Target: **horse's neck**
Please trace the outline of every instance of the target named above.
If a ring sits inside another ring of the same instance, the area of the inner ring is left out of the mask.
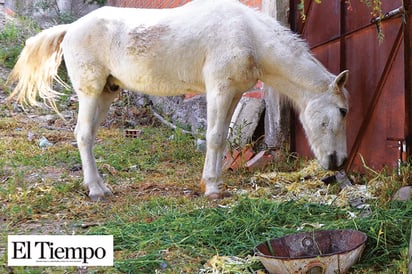
[[[333,75],[327,71],[325,67],[317,60],[310,53],[305,42],[293,34],[286,28],[282,26],[272,19],[267,17],[265,21],[260,21],[259,30],[259,35],[257,35],[260,57],[262,68],[262,76],[260,80],[271,86],[276,90],[290,98],[297,106],[302,107],[306,105],[308,98],[321,92],[326,90],[333,79]]]
[[[278,92],[283,94],[290,98],[291,101],[301,110],[305,107],[309,100],[314,97],[327,90],[329,85],[333,79],[333,76],[314,58],[308,53],[302,53],[301,58],[282,63],[281,67],[272,68],[274,73],[269,72],[262,77],[262,81],[271,86]]]

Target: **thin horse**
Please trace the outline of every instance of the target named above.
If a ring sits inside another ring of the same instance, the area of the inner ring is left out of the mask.
[[[181,7],[161,10],[106,7],[98,9],[70,24],[55,26],[29,38],[9,78],[10,83],[17,83],[10,97],[15,97],[22,103],[37,105],[39,96],[48,105],[56,109],[55,99],[60,95],[51,88],[54,80],[60,81],[56,74],[63,56],[70,79],[79,99],[79,109],[77,125],[75,131],[84,174],[84,183],[89,187],[89,197],[95,201],[112,194],[105,184],[97,169],[93,149],[96,133],[110,106],[121,88],[153,95],[167,96],[180,95],[189,92],[206,93],[207,103],[207,149],[201,183],[201,188],[205,195],[213,199],[222,197],[222,160],[230,119],[242,93],[252,88],[259,79],[290,98],[300,113],[300,117],[313,151],[322,166],[328,169],[336,169],[343,164],[347,156],[346,149],[345,116],[348,110],[347,92],[344,87],[349,73],[345,71],[336,76],[330,73],[311,55],[305,43],[272,18],[232,0],[196,0]]]

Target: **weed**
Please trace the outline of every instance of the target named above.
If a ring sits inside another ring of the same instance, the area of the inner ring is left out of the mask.
[[[13,42],[3,47],[0,51],[0,65],[10,69],[13,67],[23,47],[24,46],[20,43],[14,44],[19,38],[18,32],[18,28],[17,26],[13,24],[7,23],[5,27],[1,33],[0,34],[0,41],[3,43],[7,41],[13,41]]]
[[[22,49],[27,38],[38,32],[38,27],[32,22],[28,20],[20,20],[21,23],[17,24],[12,21],[6,23],[4,28],[0,31],[0,42],[2,46],[0,50],[0,65],[10,69],[13,68]],[[23,24],[23,27],[19,24]]]
[[[192,135],[190,135],[186,134],[181,131],[182,130],[176,129],[171,137],[171,144],[170,148],[171,154],[171,159],[179,161],[190,161],[196,156],[200,154],[195,151],[194,140],[194,139]]]

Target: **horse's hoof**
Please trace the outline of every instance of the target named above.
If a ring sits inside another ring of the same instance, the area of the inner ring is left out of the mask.
[[[206,196],[209,200],[217,200],[222,199],[221,194],[219,193],[212,193]]]
[[[232,197],[232,193],[229,192],[229,191],[225,191],[222,193],[221,194],[223,198],[227,198]]]
[[[104,192],[104,196],[109,196],[109,197],[114,195],[112,191],[108,189],[109,190],[105,190]]]
[[[212,193],[206,196],[209,200],[218,200],[230,197],[233,195],[230,192],[226,191],[223,192],[217,193]]]
[[[93,195],[89,194],[89,198],[93,201],[95,202],[98,201],[105,201],[105,197],[100,195]]]

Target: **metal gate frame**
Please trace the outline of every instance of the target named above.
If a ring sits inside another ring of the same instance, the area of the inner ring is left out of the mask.
[[[412,143],[412,16],[411,18],[412,10],[412,0],[403,0],[406,18],[405,19],[404,42],[404,53],[405,75],[405,107],[406,111],[405,116],[405,128],[407,149],[405,150],[408,158],[412,153],[411,145]]]

